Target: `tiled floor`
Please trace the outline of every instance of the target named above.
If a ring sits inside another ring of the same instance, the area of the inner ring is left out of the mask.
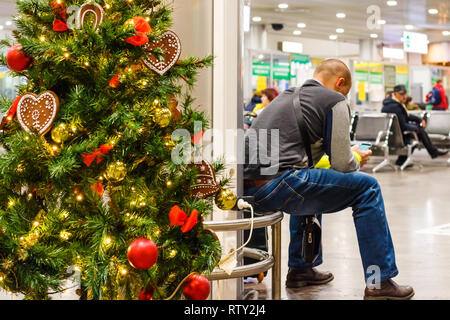
[[[414,299],[450,299],[450,183],[450,168],[446,163],[446,158],[431,161],[424,151],[418,152],[416,156],[425,166],[422,170],[416,167],[403,172],[397,172],[387,169],[375,175],[382,187],[388,218],[396,252],[397,263],[400,273],[395,279],[398,283],[412,285],[416,293]],[[300,300],[307,299],[315,300],[328,299],[362,299],[364,288],[363,273],[351,211],[347,210],[341,213],[323,216],[323,238],[324,264],[318,269],[332,271],[336,279],[326,285],[293,290],[285,288],[284,283],[287,272],[287,250],[289,241],[288,216],[282,221],[282,299]],[[262,283],[245,284],[245,290],[248,299],[271,299],[271,271]],[[79,299],[72,290],[53,298],[56,299]],[[20,299],[21,297],[0,292],[0,299]],[[364,171],[370,172],[371,164]]]
[[[450,299],[450,176],[450,167],[447,167],[446,157],[432,161],[424,151],[417,153],[416,157],[425,167],[421,170],[416,166],[404,172],[394,172],[388,168],[374,175],[379,181],[382,188],[390,228],[396,252],[397,265],[400,273],[394,280],[401,284],[408,284],[414,287],[416,294],[414,299]],[[306,299],[362,299],[365,286],[362,267],[351,210],[347,209],[341,213],[323,216],[323,238],[324,264],[317,269],[331,271],[336,279],[326,285],[296,289],[287,289],[284,285],[287,272],[287,250],[289,242],[289,215],[282,222],[282,284],[281,299],[301,300]],[[245,284],[245,292],[249,293],[248,298],[271,299],[271,271],[262,283]],[[363,171],[369,172],[372,164]]]

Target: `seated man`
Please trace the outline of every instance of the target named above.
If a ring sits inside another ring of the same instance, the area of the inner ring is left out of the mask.
[[[405,105],[407,98],[407,91],[405,85],[398,85],[394,87],[392,95],[383,101],[382,113],[393,113],[397,115],[402,132],[412,131],[417,133],[419,139],[427,150],[433,160],[439,156],[446,155],[449,151],[440,151],[434,146],[425,130],[426,126],[426,121],[421,119],[414,115],[408,113],[408,111]],[[408,156],[399,156],[395,164],[401,166],[406,160]],[[405,143],[410,144],[413,138],[412,134],[404,134],[404,139]]]
[[[350,90],[352,84],[351,73],[342,60],[330,59],[324,61],[317,67],[312,80],[308,80],[301,88],[292,88],[285,91],[273,101],[255,121],[245,135],[246,151],[246,161],[244,166],[245,194],[255,198],[255,210],[262,212],[282,211],[292,215],[303,216],[319,213],[333,213],[341,211],[348,207],[352,208],[366,283],[364,299],[410,299],[414,294],[414,290],[408,286],[399,286],[391,279],[398,274],[393,245],[385,213],[384,203],[379,184],[375,178],[357,170],[368,161],[371,151],[360,151],[357,145],[352,151],[349,138],[350,111],[345,97]],[[304,283],[322,284],[332,280],[333,275],[319,272],[310,266],[297,261],[289,270],[287,286],[300,286]],[[329,155],[331,170],[312,168],[325,154]],[[290,248],[298,251],[301,246],[301,239],[292,238]],[[379,270],[378,277],[373,278],[373,270]],[[295,226],[302,233],[302,224]],[[299,122],[306,124],[300,127]]]

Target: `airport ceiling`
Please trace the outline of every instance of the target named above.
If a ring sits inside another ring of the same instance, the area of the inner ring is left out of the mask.
[[[289,35],[301,32],[298,37],[322,39],[330,39],[330,36],[336,36],[339,41],[356,41],[376,36],[376,40],[388,43],[399,43],[402,36],[402,32],[408,29],[414,32],[422,32],[428,34],[430,42],[445,41],[450,41],[450,0],[398,0],[394,1],[378,0],[243,0],[251,3],[251,18],[258,17],[262,20],[251,24],[266,24],[268,32]],[[14,24],[10,25],[11,17],[16,13],[14,0],[0,0],[0,29],[14,29]],[[371,24],[379,29],[369,29],[367,22],[371,14],[366,12],[371,5],[379,8],[380,16],[379,20],[384,20],[386,24]],[[280,31],[273,31],[272,23],[282,23],[285,27]],[[279,9],[279,4],[288,4],[288,9]],[[344,13],[346,18],[337,18],[337,13]],[[396,6],[388,6],[388,2],[396,3]],[[335,31],[339,28],[343,29],[343,34]],[[435,9],[430,14],[429,9]]]
[[[355,41],[372,38],[387,43],[399,43],[404,31],[427,33],[430,42],[450,41],[450,0],[399,0],[395,1],[377,0],[250,0],[252,24],[266,24],[268,32],[292,36],[295,31],[298,37],[335,40],[336,35],[338,40],[345,41]],[[284,28],[280,31],[274,31],[271,25],[275,23],[283,24]],[[369,17],[378,11],[380,15],[376,22]],[[288,5],[288,8],[279,8],[279,6]]]

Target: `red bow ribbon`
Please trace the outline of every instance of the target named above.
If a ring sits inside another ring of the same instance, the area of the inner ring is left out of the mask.
[[[120,82],[119,77],[120,73],[117,73],[116,76],[115,74],[111,80],[110,79],[109,86],[113,88],[117,88],[119,86]]]
[[[68,30],[68,25],[60,19],[55,19],[53,22],[53,29],[54,31],[63,32],[67,30]]]
[[[61,32],[65,31],[69,29],[68,25],[66,24],[67,18],[67,8],[65,8],[63,3],[62,2],[52,1],[51,6],[56,16],[58,16],[62,19],[55,18],[53,22],[53,30],[56,31]]]
[[[133,17],[133,23],[135,27],[135,35],[127,38],[126,41],[127,42],[135,46],[140,46],[146,44],[149,40],[146,34],[150,34],[152,32],[152,28],[144,18],[139,16],[135,16],[137,17]]]
[[[176,205],[171,208],[169,215],[170,223],[171,226],[181,226],[181,230],[184,234],[185,233],[189,231],[194,227],[198,220],[198,211],[194,209],[191,213],[191,214],[188,218],[186,213]]]
[[[89,167],[94,160],[96,159],[97,164],[101,163],[102,162],[104,158],[103,156],[109,153],[113,148],[113,146],[105,144],[96,149],[92,153],[88,154],[82,154],[83,160],[84,158],[84,163]]]
[[[104,193],[104,189],[103,185],[99,180],[96,185],[92,185],[91,188],[92,189],[95,191],[96,191],[100,198],[102,197]]]

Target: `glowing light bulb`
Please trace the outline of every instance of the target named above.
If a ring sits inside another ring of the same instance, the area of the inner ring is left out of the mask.
[[[104,239],[104,243],[107,245],[110,245],[112,242],[112,240],[109,236]]]
[[[39,227],[39,222],[38,221],[34,221],[33,224],[33,226],[37,227],[38,225]]]
[[[89,66],[89,62],[87,60],[84,64],[85,66]]]
[[[174,258],[176,256],[177,252],[177,250],[173,249],[172,251],[171,249],[169,256],[170,258]]]
[[[46,39],[46,37],[42,35],[41,37],[40,35],[40,41],[44,42]]]
[[[110,9],[111,7],[107,2],[105,5],[106,9]]]
[[[14,202],[13,201],[9,201],[8,206],[10,207],[14,206]]]
[[[123,276],[127,275],[128,273],[128,271],[126,267],[122,266],[120,266],[119,269],[120,274]]]
[[[13,116],[12,115],[8,115],[6,119],[9,123],[13,118]]]
[[[27,141],[30,139],[29,136],[25,136],[24,140],[25,139]]]
[[[84,198],[82,194],[78,194],[76,197],[76,200],[79,202],[83,201]]]
[[[166,185],[168,186],[166,187],[171,187],[172,186],[172,182],[170,179],[169,181],[167,181]]]
[[[64,55],[65,58],[69,58],[70,56],[71,55],[67,52],[65,52]]]
[[[65,231],[67,230],[63,230],[62,232],[61,230],[59,237],[60,235],[60,238],[64,240],[68,240],[70,238],[71,234],[72,233]]]

